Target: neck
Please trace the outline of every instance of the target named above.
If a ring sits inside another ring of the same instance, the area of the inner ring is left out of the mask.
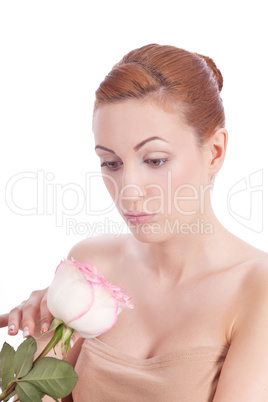
[[[194,223],[186,225],[189,230],[180,232],[161,242],[154,242],[147,244],[147,249],[151,263],[151,268],[158,278],[168,281],[171,280],[173,283],[197,274],[199,272],[203,272],[215,267],[221,259],[219,247],[225,239],[228,232],[220,223],[211,209],[210,213],[206,214],[206,218],[197,218]]]

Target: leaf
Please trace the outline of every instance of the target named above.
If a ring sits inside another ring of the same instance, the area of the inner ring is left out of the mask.
[[[15,354],[14,361],[14,367],[15,373],[18,379],[19,378],[24,377],[31,370],[35,352],[36,352],[37,348],[36,342],[34,338],[32,337],[28,337],[18,348]]]
[[[0,353],[0,386],[3,392],[5,390],[10,382],[14,380],[14,358],[15,352],[14,348],[5,342]]]
[[[35,386],[30,383],[26,382],[19,382],[17,385],[15,390],[18,397],[21,402],[42,402],[40,391],[37,390]]]
[[[64,361],[55,358],[49,357],[45,357],[36,363],[32,370],[24,377],[20,381],[20,383],[26,381],[32,384],[41,391],[49,395],[54,398],[62,398],[70,394],[74,387],[78,377],[73,368],[72,365]]]

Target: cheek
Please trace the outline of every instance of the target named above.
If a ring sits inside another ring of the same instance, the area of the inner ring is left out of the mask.
[[[153,211],[157,210],[165,215],[179,214],[180,215],[191,216],[199,212],[200,208],[201,197],[203,197],[203,181],[202,164],[196,155],[191,155],[191,154],[184,158],[180,158],[180,160],[170,164],[168,169],[159,169],[151,180],[152,185],[148,185],[147,188],[146,194],[148,210]]]
[[[189,158],[184,164],[182,169],[173,169],[172,183],[170,192],[172,200],[173,212],[178,213],[186,217],[190,217],[197,214],[204,213],[207,197],[209,193],[209,187],[206,182],[205,177],[204,165],[196,158]]]
[[[106,187],[111,197],[115,203],[117,202],[120,190],[120,189],[117,182],[114,177],[108,174],[109,173],[104,173],[103,176],[103,180]]]
[[[204,174],[205,164],[198,152],[188,152],[186,151],[181,159],[176,163],[172,166],[173,180],[175,187],[183,185],[194,186],[197,190],[204,181]]]

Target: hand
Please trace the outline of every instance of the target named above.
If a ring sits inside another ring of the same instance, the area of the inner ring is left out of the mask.
[[[33,336],[36,328],[36,323],[39,315],[40,321],[40,329],[42,333],[47,332],[51,324],[52,316],[47,307],[46,297],[48,288],[45,289],[34,291],[31,294],[28,300],[24,301],[19,305],[12,309],[9,314],[5,314],[0,316],[0,327],[8,326],[8,335],[16,335],[20,329],[23,329],[23,337]]]

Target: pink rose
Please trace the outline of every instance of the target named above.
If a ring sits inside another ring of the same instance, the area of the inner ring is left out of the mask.
[[[118,315],[125,307],[134,308],[130,301],[130,297],[125,295],[121,288],[117,287],[106,281],[94,265],[87,263],[81,263],[73,260],[63,260],[57,268],[55,276],[52,283],[49,288],[47,298],[48,307],[53,316],[57,319],[61,320],[71,328],[77,331],[79,335],[85,338],[95,337],[107,331],[116,323]]]

